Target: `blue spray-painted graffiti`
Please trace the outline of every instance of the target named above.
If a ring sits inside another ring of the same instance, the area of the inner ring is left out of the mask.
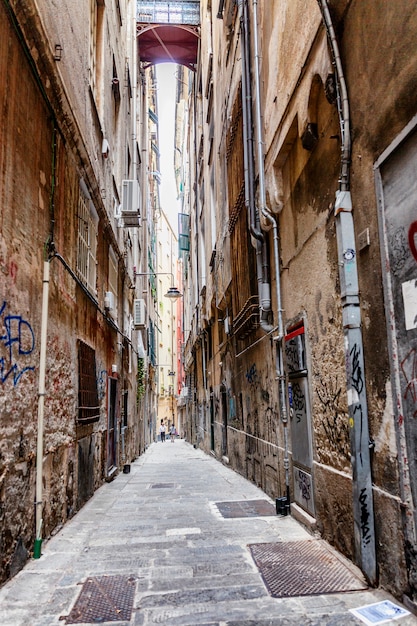
[[[247,380],[249,384],[254,384],[257,382],[258,378],[256,364],[253,364],[249,370],[247,371],[245,375]]]
[[[102,401],[105,395],[107,379],[107,371],[104,369],[100,369],[97,378],[98,395],[101,402]]]
[[[10,376],[13,381],[14,386],[16,386],[24,374],[35,369],[33,366],[22,365],[17,362],[29,355],[33,352],[35,345],[35,340],[34,333],[30,324],[19,315],[6,315],[7,304],[4,300],[0,308],[0,352],[6,352],[8,356],[0,356],[0,383],[4,384]]]

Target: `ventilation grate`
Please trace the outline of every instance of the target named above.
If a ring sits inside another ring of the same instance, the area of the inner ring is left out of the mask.
[[[128,621],[131,619],[135,588],[135,578],[123,576],[104,576],[100,577],[90,577],[83,583],[83,587],[77,600],[69,615],[59,617],[68,624],[92,623],[96,624],[105,622]]]
[[[359,572],[355,574],[353,565],[348,566],[322,542],[318,540],[296,542],[253,544],[248,546],[253,558],[272,597],[276,598],[346,592],[367,589],[367,585]]]

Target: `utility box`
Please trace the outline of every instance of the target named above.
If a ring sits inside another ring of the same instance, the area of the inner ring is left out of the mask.
[[[140,191],[139,182],[135,179],[133,180],[122,180],[122,196],[121,215],[125,226],[129,227],[140,226]]]
[[[134,299],[133,322],[135,329],[141,329],[145,328],[146,324],[146,307],[144,299]]]

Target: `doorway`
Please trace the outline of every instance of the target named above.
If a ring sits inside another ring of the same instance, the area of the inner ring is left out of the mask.
[[[107,448],[107,476],[111,475],[117,468],[117,403],[118,381],[116,378],[108,377],[108,425]]]
[[[312,467],[313,452],[312,447],[311,422],[311,414],[309,396],[308,372],[306,363],[304,326],[303,324],[289,331],[285,338],[285,344],[286,360],[289,379],[288,392],[290,415],[293,469],[294,501],[314,518],[315,514]]]

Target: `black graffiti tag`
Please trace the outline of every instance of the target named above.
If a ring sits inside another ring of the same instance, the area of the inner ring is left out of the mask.
[[[367,498],[368,498],[365,487],[360,492],[359,500],[361,512],[361,525],[362,539],[364,544],[367,545],[371,542],[371,536],[369,522],[370,514],[368,509]]]
[[[299,423],[306,411],[306,403],[305,396],[299,383],[295,381],[292,386],[293,398],[293,405],[295,416],[296,414],[297,423]]]
[[[309,476],[307,475],[303,472],[299,470],[298,475],[298,486],[300,490],[302,498],[308,502],[311,498],[311,484]]]
[[[355,390],[360,394],[361,394],[364,385],[363,376],[362,370],[360,362],[360,351],[355,343],[350,353],[352,368],[352,372],[351,376],[352,380],[352,384]]]

